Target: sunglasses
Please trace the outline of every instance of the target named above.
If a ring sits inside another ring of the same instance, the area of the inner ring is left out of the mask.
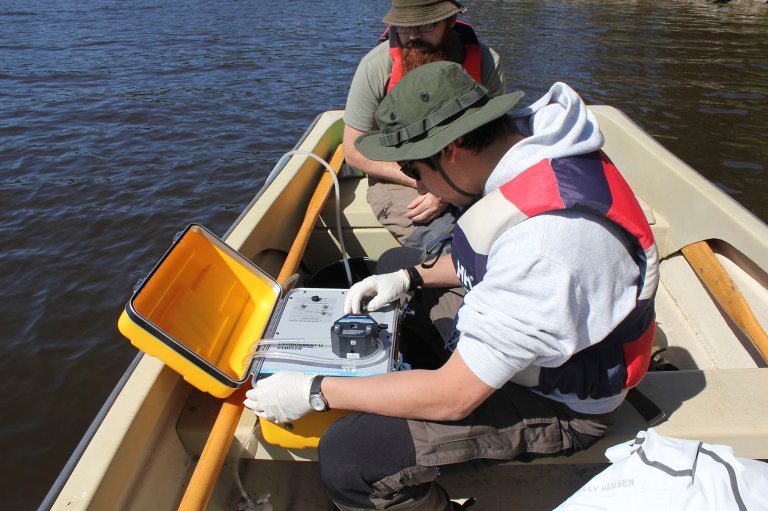
[[[421,33],[428,33],[434,31],[438,23],[439,22],[434,22],[416,26],[392,26],[398,34],[408,35],[412,32],[417,31]]]
[[[445,171],[440,163],[439,156],[440,155],[427,158],[421,161],[426,165],[437,171],[449,186],[455,191],[461,195],[471,198],[476,199],[478,194],[468,192],[462,189],[457,185],[452,180]],[[420,160],[408,160],[406,161],[399,161],[400,170],[407,176],[417,181],[421,181],[421,176],[419,171],[413,167],[413,164]]]
[[[417,181],[421,180],[420,172],[416,168],[412,167],[415,160],[407,160],[409,161],[398,162],[398,165],[400,165],[400,170],[408,177]]]

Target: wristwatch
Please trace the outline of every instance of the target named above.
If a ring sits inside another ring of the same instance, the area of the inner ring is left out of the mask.
[[[315,411],[322,412],[330,410],[328,403],[324,397],[321,390],[321,383],[325,376],[323,375],[318,375],[313,378],[310,388],[309,399],[309,404]]]

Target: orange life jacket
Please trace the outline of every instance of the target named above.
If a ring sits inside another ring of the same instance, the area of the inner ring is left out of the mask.
[[[474,31],[469,24],[457,20],[452,30],[457,32],[464,46],[465,52],[465,57],[462,63],[463,68],[478,82],[482,84],[481,63],[481,57],[482,51]],[[389,40],[389,52],[393,60],[393,65],[390,79],[387,88],[388,93],[403,76],[401,52],[397,37],[390,37],[391,26],[388,27],[379,39],[379,43]]]
[[[523,171],[513,179],[471,206],[457,222],[453,232],[451,255],[459,278],[468,292],[484,278],[491,246],[502,233],[529,218],[549,211],[577,210],[601,216],[620,226],[635,248],[633,255],[641,273],[641,283],[635,307],[616,328],[601,341],[575,354],[560,367],[541,367],[537,389],[546,395],[556,390],[564,394],[577,394],[582,400],[588,397],[596,399],[618,395],[623,389],[633,387],[639,383],[649,367],[655,328],[654,298],[658,284],[658,252],[650,227],[634,194],[617,169],[601,150],[586,155],[544,160]],[[470,235],[482,231],[483,237]]]

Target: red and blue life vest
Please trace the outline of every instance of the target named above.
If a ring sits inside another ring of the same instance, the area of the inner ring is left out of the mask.
[[[452,241],[452,256],[457,273],[467,291],[482,280],[487,270],[488,254],[493,243],[502,233],[528,218],[547,212],[562,210],[577,210],[603,217],[620,226],[635,248],[633,256],[640,269],[641,279],[635,308],[627,316],[610,334],[599,342],[575,354],[560,367],[540,367],[537,390],[546,395],[556,391],[565,394],[575,394],[581,399],[599,399],[617,395],[624,389],[637,385],[646,373],[650,362],[655,323],[654,297],[658,283],[658,253],[650,227],[634,194],[616,168],[603,152],[599,151],[584,155],[542,161],[525,170],[469,208],[457,222]]]
[[[464,46],[465,51],[465,55],[462,66],[468,74],[474,78],[478,83],[482,84],[482,77],[481,60],[482,52],[481,47],[474,31],[469,24],[457,20],[452,29],[457,32]],[[391,76],[387,88],[388,93],[403,76],[402,61],[400,50],[397,37],[390,37],[389,34],[391,27],[389,25],[385,31],[379,39],[379,43],[389,40],[389,52],[393,60],[393,64]]]

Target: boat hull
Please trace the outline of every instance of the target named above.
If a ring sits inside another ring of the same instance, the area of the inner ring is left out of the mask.
[[[615,108],[592,106],[606,137],[605,150],[639,196],[661,251],[661,282],[657,298],[657,349],[665,349],[664,361],[683,370],[650,373],[639,387],[667,411],[667,420],[657,427],[662,434],[731,445],[739,456],[768,460],[768,397],[744,390],[768,386],[768,370],[760,353],[724,313],[680,252],[683,247],[702,240],[711,240],[717,257],[744,294],[764,328],[768,323],[768,227],[661,146]],[[71,463],[73,470],[61,478],[63,485],[53,490],[48,503],[54,509],[176,509],[215,418],[221,401],[194,389],[169,368],[150,356],[142,356],[111,404],[82,453]],[[444,482],[454,496],[481,496],[482,509],[501,509],[507,507],[511,487],[515,487],[515,502],[531,509],[551,509],[591,478],[606,462],[602,453],[607,446],[632,437],[647,425],[632,407],[624,406],[616,429],[596,446],[573,457],[547,460],[533,465],[509,464],[476,475],[448,478]],[[324,495],[315,463],[295,463],[317,459],[314,449],[284,449],[251,437],[256,422],[252,413],[243,414],[208,509],[233,509],[240,497],[232,468],[236,468],[250,494],[271,493],[275,509],[332,509]],[[222,239],[273,277],[277,274],[290,247],[312,193],[323,171],[320,163],[298,154],[279,167]],[[398,244],[377,222],[365,200],[367,181],[354,176],[340,179],[341,228],[349,255],[373,257]],[[336,200],[332,197],[320,215],[302,262],[306,275],[340,259],[335,210]],[[296,147],[328,159],[341,142],[343,127],[341,110],[321,114]]]

